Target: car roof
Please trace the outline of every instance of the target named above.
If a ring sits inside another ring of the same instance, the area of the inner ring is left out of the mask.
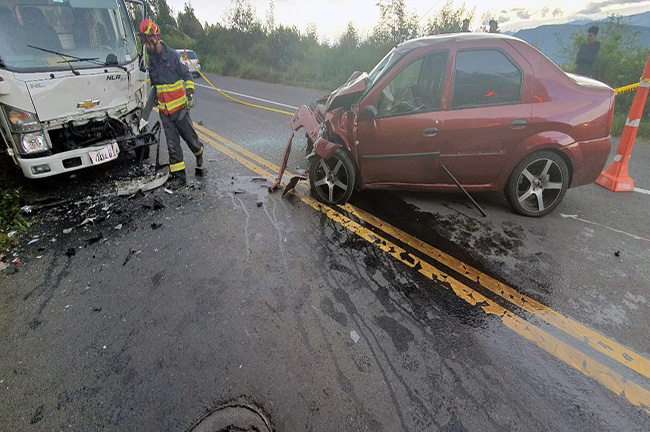
[[[469,41],[476,41],[500,39],[521,42],[525,43],[525,41],[512,36],[502,34],[480,33],[453,33],[451,34],[447,34],[421,37],[403,42],[396,47],[396,52],[408,52],[414,49],[446,43],[452,42]]]

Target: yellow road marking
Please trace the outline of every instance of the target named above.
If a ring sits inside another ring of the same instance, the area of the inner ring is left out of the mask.
[[[435,260],[441,263],[484,287],[505,300],[523,309],[578,340],[586,343],[592,348],[611,358],[621,364],[650,379],[650,360],[633,351],[540,303],[532,298],[522,294],[505,284],[426,243],[368,213],[349,204],[339,206],[350,214],[375,227]],[[202,126],[195,125],[198,129],[253,160],[273,171],[277,172],[279,167]],[[292,174],[287,171],[289,178]]]
[[[433,281],[448,285],[458,297],[473,306],[480,306],[486,314],[500,316],[502,323],[507,327],[563,362],[591,378],[618,395],[623,396],[633,405],[643,407],[646,412],[650,412],[650,391],[627,379],[618,373],[513,313],[425,261],[418,258],[392,242],[355,222],[338,212],[317,202],[308,196],[299,197],[304,203],[321,212],[333,221],[366,240],[409,267],[416,269],[423,275]],[[275,179],[274,175],[240,155],[226,148],[203,132],[206,129],[196,125],[200,132],[201,138],[220,151],[243,165],[252,171],[271,180]],[[239,147],[224,138],[224,145]],[[265,161],[264,166],[270,169],[273,164]],[[211,131],[210,136],[219,136]],[[264,160],[255,155],[255,160]],[[467,275],[466,271],[459,274]],[[241,148],[246,153],[253,154]]]

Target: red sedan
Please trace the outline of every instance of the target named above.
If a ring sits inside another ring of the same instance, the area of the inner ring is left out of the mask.
[[[610,131],[613,117],[615,96],[612,88],[595,80],[565,73],[535,48],[518,38],[493,34],[455,34],[421,38],[405,42],[396,47],[369,73],[356,73],[336,91],[297,111],[291,122],[294,132],[304,127],[308,141],[307,151],[310,158],[309,180],[312,192],[320,201],[330,204],[344,204],[355,189],[457,190],[454,178],[468,191],[503,191],[516,212],[529,216],[542,216],[556,208],[569,188],[593,182],[603,169],[611,148]]]

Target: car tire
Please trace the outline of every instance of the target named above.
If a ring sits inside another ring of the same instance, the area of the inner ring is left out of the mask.
[[[309,176],[311,191],[312,195],[319,201],[331,205],[343,204],[347,202],[354,190],[356,177],[356,168],[349,154],[340,147],[326,160],[319,156],[312,157],[309,169]]]
[[[559,204],[567,191],[569,182],[569,171],[566,163],[559,154],[550,151],[538,151],[524,158],[513,170],[506,185],[505,194],[509,203],[517,213],[531,217],[541,217],[553,211]]]

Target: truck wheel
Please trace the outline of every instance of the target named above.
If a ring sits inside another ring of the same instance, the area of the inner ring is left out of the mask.
[[[567,165],[561,157],[552,151],[538,151],[526,157],[515,167],[506,185],[505,194],[508,201],[516,212],[523,215],[533,217],[541,217],[553,211],[559,204],[567,191],[569,180],[569,173]]]
[[[319,156],[313,157],[310,162],[309,175],[311,191],[314,196],[320,201],[327,204],[333,205],[346,203],[354,190],[356,173],[355,166],[347,152],[339,148],[326,160]]]

